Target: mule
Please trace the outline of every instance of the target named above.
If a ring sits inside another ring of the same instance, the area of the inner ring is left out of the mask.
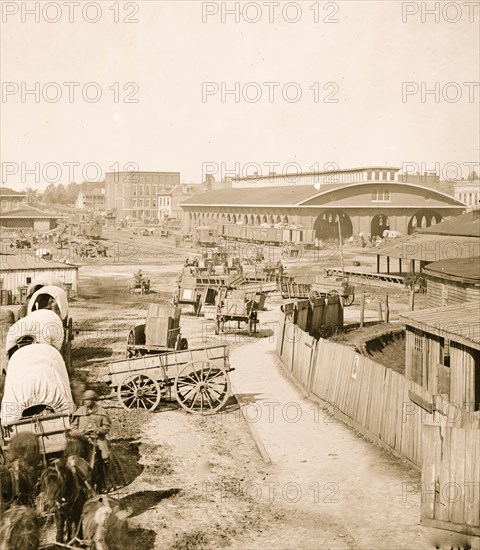
[[[135,548],[135,545],[131,546],[127,519],[132,513],[131,509],[124,509],[119,501],[107,495],[98,495],[84,503],[82,518],[83,543],[91,543],[91,550],[125,550],[128,548]]]
[[[69,542],[79,532],[81,514],[83,506],[88,496],[80,476],[76,469],[72,465],[68,458],[58,459],[42,473],[41,480],[41,486],[45,503],[47,509],[53,511],[55,516],[56,532],[56,541],[60,543]]]
[[[3,511],[14,504],[19,505],[34,506],[40,471],[40,454],[38,438],[34,433],[25,432],[14,436],[10,441],[9,445],[8,454],[3,456],[0,466],[0,506]]]

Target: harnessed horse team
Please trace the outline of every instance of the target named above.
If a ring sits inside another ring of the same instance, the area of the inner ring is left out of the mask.
[[[108,547],[106,541],[110,536],[110,549],[121,531],[125,537],[127,512],[122,511],[120,503],[106,494],[110,453],[108,434],[111,424],[108,414],[98,402],[96,393],[88,389],[83,395],[83,405],[75,410],[65,357],[70,355],[71,322],[68,318],[68,299],[59,281],[43,279],[32,283],[28,290],[29,303],[25,315],[9,328],[6,338],[7,365],[1,365],[4,384],[0,415],[0,546],[1,550],[37,549],[40,544],[39,528],[41,515],[54,514],[56,527],[56,541],[72,548],[90,547],[99,550]]]

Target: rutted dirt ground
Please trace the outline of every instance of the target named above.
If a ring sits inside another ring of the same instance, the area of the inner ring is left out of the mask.
[[[115,477],[126,485],[117,492],[117,497],[134,510],[129,524],[134,528],[138,549],[295,549],[444,548],[464,544],[458,535],[419,526],[419,494],[411,496],[403,503],[402,484],[420,482],[419,473],[384,451],[377,448],[303,398],[284,376],[274,354],[274,331],[280,300],[278,296],[266,299],[267,311],[260,314],[260,335],[249,337],[239,331],[223,336],[214,336],[212,322],[203,316],[196,318],[187,310],[181,314],[182,335],[189,339],[189,347],[223,341],[229,344],[232,364],[236,370],[231,373],[233,388],[242,401],[256,403],[262,412],[261,418],[245,421],[235,400],[230,399],[225,412],[204,418],[187,414],[173,401],[163,401],[157,412],[123,411],[115,398],[104,400],[114,420],[113,434]],[[84,380],[106,397],[110,390],[104,381],[109,360],[123,357],[129,328],[144,321],[148,302],[159,298],[155,294],[145,297],[131,296],[126,292],[131,275],[140,265],[104,264],[85,264],[79,271],[80,297],[73,302],[71,312],[77,332],[73,345],[77,380]],[[175,251],[167,258],[144,256],[140,266],[150,279],[154,291],[171,291],[183,263],[181,255],[175,258]],[[391,308],[407,310],[408,298],[401,288],[384,287],[391,293]],[[258,450],[250,430],[260,438],[273,464],[266,464]],[[358,319],[358,306],[344,310],[354,323]],[[307,257],[289,270],[305,272]],[[298,409],[302,415],[297,422],[290,422]]]

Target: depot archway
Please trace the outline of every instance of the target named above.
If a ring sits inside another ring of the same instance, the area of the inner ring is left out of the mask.
[[[382,237],[385,230],[390,230],[390,224],[389,217],[383,214],[377,214],[372,218],[371,225],[370,233],[372,238],[379,236]]]
[[[324,241],[334,241],[339,239],[339,226],[337,222],[339,220],[340,224],[342,240],[351,237],[353,233],[353,226],[350,218],[346,213],[341,210],[331,210],[324,212],[318,216],[314,224],[315,235],[317,239]]]
[[[431,210],[422,209],[415,213],[410,220],[408,226],[408,234],[412,234],[414,232],[418,229],[429,227],[442,222],[443,218],[437,211]]]

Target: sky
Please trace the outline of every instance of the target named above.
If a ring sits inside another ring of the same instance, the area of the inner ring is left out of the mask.
[[[42,190],[49,184],[100,180],[106,170],[179,171],[183,182],[202,182],[206,171],[218,180],[234,174],[309,171],[326,167],[393,166],[412,172],[436,169],[441,176],[466,177],[480,158],[480,8],[460,3],[438,3],[438,14],[425,12],[436,3],[388,1],[286,2],[116,1],[104,0],[96,2],[2,2],[0,70],[2,83],[0,140],[2,185],[18,190],[29,186]]]

